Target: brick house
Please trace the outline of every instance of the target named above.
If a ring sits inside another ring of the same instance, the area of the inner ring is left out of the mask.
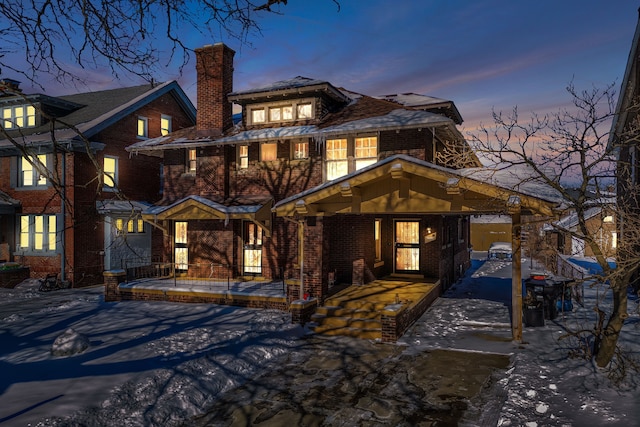
[[[0,187],[4,193],[0,200],[0,242],[8,248],[5,260],[20,262],[30,267],[32,277],[42,277],[47,274],[57,273],[77,287],[101,283],[104,268],[120,267],[120,258],[135,256],[151,257],[153,228],[141,220],[140,212],[161,197],[161,159],[147,156],[130,156],[125,147],[135,142],[157,137],[175,130],[194,125],[195,109],[176,81],[155,85],[148,85],[54,97],[41,94],[23,94],[14,80],[2,80],[0,95],[1,122],[4,139],[0,140]]]
[[[142,214],[143,218],[164,232],[165,261],[172,262],[185,277],[207,277],[210,268],[227,277],[283,278],[288,282],[287,295],[289,302],[308,295],[323,303],[335,283],[366,284],[377,278],[392,276],[431,278],[442,290],[454,282],[469,266],[469,215],[475,213],[509,213],[533,209],[542,210],[545,202],[490,184],[491,178],[473,179],[472,173],[483,168],[457,128],[462,119],[453,102],[414,94],[373,97],[352,92],[322,80],[299,77],[244,91],[233,91],[233,51],[221,43],[196,49],[198,104],[196,126],[132,145],[126,149],[131,153],[162,156],[164,167],[164,198]],[[242,121],[235,126],[232,121],[232,102],[242,107]]]

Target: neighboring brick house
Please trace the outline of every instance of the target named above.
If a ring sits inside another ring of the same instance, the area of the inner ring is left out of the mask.
[[[0,92],[1,125],[4,139],[0,140],[0,187],[8,196],[0,201],[0,242],[9,246],[9,257],[30,267],[32,278],[58,273],[75,287],[102,283],[102,273],[105,267],[120,268],[120,258],[136,255],[150,257],[152,227],[140,219],[141,210],[161,197],[161,158],[145,156],[131,156],[124,148],[133,143],[194,125],[195,108],[175,81],[154,85],[148,85],[54,97],[41,94],[22,94],[16,81],[3,80],[0,85],[5,90]]]
[[[212,270],[229,277],[254,276],[289,279],[288,299],[300,298],[300,291],[324,302],[332,283],[366,284],[374,279],[394,275],[432,278],[446,288],[469,267],[469,214],[477,212],[510,213],[508,191],[465,176],[462,170],[482,166],[456,127],[463,121],[451,101],[412,94],[372,97],[337,88],[327,81],[298,77],[245,91],[233,91],[233,51],[221,43],[197,49],[198,105],[196,126],[127,147],[132,154],[163,155],[165,181],[163,200],[143,213],[143,218],[165,231],[165,260],[174,262],[178,270],[191,277],[206,277]],[[242,107],[242,123],[232,125],[232,102]]]

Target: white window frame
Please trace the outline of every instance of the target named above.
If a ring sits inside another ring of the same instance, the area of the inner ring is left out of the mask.
[[[248,145],[239,145],[238,148],[238,169],[248,169],[249,164]]]
[[[302,160],[309,159],[309,141],[292,141],[292,160]]]
[[[144,139],[148,138],[149,133],[148,132],[148,117],[138,116],[137,121],[137,128],[136,130],[137,138],[142,139]]]
[[[110,190],[114,190],[118,184],[118,157],[114,156],[105,155],[103,161],[103,189]],[[107,168],[107,161],[113,161],[113,170]]]
[[[58,228],[58,219],[56,214],[27,214],[18,216],[17,224],[18,228],[17,243],[17,250],[20,252],[49,254],[57,252]]]
[[[355,137],[350,136],[339,138],[327,139],[325,144],[324,153],[324,163],[326,181],[330,181],[349,174],[377,162],[379,154],[379,139],[377,135],[368,135]],[[346,141],[346,154],[344,157],[337,157],[337,152],[341,154],[345,153],[344,148],[336,148],[334,144],[338,141]]]
[[[28,159],[24,157],[18,157],[18,186],[23,188],[42,187],[47,186],[48,182],[46,175],[41,174],[37,166],[38,164],[48,170],[48,156],[45,154],[41,154],[31,157],[31,164]]]
[[[325,165],[327,182],[336,179],[349,173],[349,142],[347,138],[337,138],[335,139],[330,139],[326,140],[325,151]],[[336,146],[339,142],[340,146]],[[343,152],[345,156],[341,156]]]
[[[267,122],[267,111],[265,107],[261,107],[259,108],[254,108],[250,110],[250,114],[251,124],[263,124]]]
[[[195,148],[188,148],[186,151],[186,173],[192,174],[196,174],[197,170],[197,149]]]
[[[36,108],[32,105],[24,104],[22,105],[18,105],[2,108],[2,125],[6,130],[14,129],[36,127]]]
[[[164,115],[161,115],[160,124],[160,132],[162,136],[166,136],[168,134],[172,132],[172,117],[167,115],[162,114]]]
[[[298,120],[305,119],[314,119],[313,103],[309,102],[303,102],[305,103],[300,103],[296,105],[296,117]],[[308,109],[308,114],[303,114],[303,111]]]

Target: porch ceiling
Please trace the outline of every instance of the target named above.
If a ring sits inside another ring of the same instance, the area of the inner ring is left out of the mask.
[[[551,216],[557,203],[535,197],[464,176],[456,171],[432,165],[426,162],[412,160],[406,156],[394,156],[362,170],[282,201],[275,205],[274,210],[278,216],[324,216],[349,213],[378,214],[404,213],[411,214],[463,214],[486,213],[509,213],[518,208],[523,213],[539,214]]]

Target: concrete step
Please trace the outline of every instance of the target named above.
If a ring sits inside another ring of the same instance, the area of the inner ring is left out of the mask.
[[[316,309],[316,314],[325,316],[348,317],[359,319],[380,319],[380,313],[376,311],[355,309],[353,308],[345,308],[337,306],[321,306]]]
[[[355,338],[364,339],[382,339],[382,329],[366,329],[343,327],[338,327],[318,325],[314,328],[314,332],[325,335],[332,336],[347,336]]]
[[[323,315],[315,314],[311,316],[311,321],[316,323],[318,326],[338,328],[344,328],[375,329],[381,330],[382,326],[381,322],[379,318],[367,319],[360,319],[348,317],[325,316]]]

